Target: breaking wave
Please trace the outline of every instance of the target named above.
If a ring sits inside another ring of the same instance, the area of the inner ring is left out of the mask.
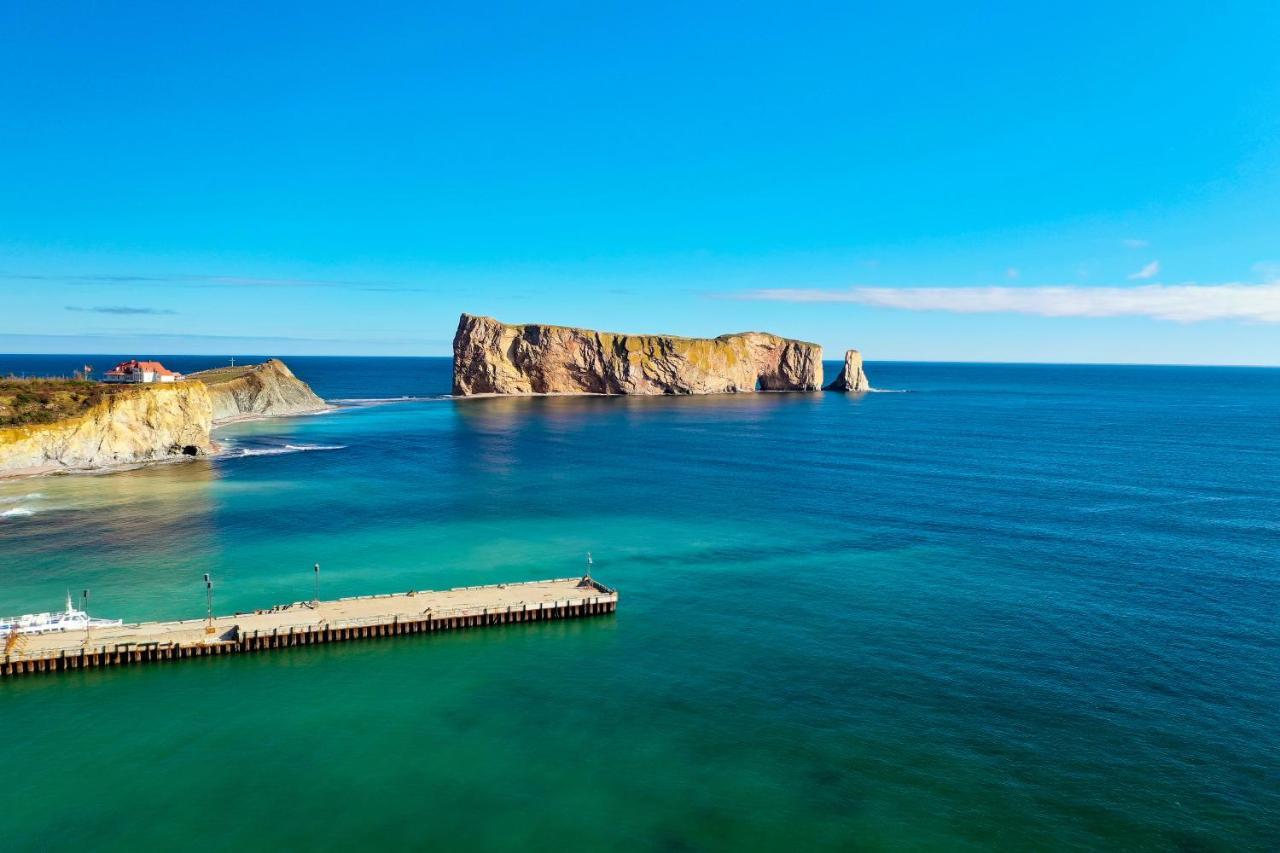
[[[239,458],[257,456],[273,456],[300,452],[321,451],[328,451],[345,449],[348,445],[301,445],[288,444],[278,447],[236,448],[229,451],[226,455],[232,458]]]
[[[0,497],[0,505],[7,504],[13,504],[28,500],[38,500],[44,497],[43,493],[36,492],[23,495]]]
[[[440,395],[410,395],[386,397],[360,398],[340,398],[327,401],[337,405],[353,407],[382,405],[392,403],[428,401],[447,399],[452,395],[438,394]]]
[[[34,515],[35,511],[26,507],[16,507],[4,511],[0,511],[0,518],[9,518],[26,517]]]

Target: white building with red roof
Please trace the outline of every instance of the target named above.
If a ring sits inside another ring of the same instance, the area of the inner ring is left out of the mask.
[[[183,378],[181,374],[168,370],[159,361],[141,361],[133,359],[128,361],[122,362],[103,374],[102,381],[109,383],[172,383]]]

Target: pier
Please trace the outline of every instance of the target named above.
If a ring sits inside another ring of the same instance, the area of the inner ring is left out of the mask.
[[[334,601],[302,602],[228,616],[171,622],[154,622],[35,635],[23,635],[0,660],[0,677],[174,661],[197,657],[253,653],[328,643],[432,633],[452,630],[585,617],[616,612],[618,592],[587,577],[343,598]]]

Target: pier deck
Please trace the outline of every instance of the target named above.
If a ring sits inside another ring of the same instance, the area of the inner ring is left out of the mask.
[[[0,677],[30,673],[151,662],[217,654],[229,654],[360,639],[523,622],[570,618],[615,612],[617,592],[595,581],[575,578],[357,597],[318,602],[303,602],[212,619],[213,633],[208,633],[206,619],[143,623],[80,631],[25,636],[9,655],[0,655]]]

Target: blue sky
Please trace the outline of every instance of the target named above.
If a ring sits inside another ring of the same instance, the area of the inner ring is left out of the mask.
[[[0,352],[446,354],[459,311],[611,329],[705,335],[755,328],[822,342],[833,358],[852,345],[874,359],[1280,364],[1280,64],[1274,56],[1280,6],[1273,3],[1085,3],[1000,9],[973,4],[397,4],[80,4],[13,1],[0,10]]]

